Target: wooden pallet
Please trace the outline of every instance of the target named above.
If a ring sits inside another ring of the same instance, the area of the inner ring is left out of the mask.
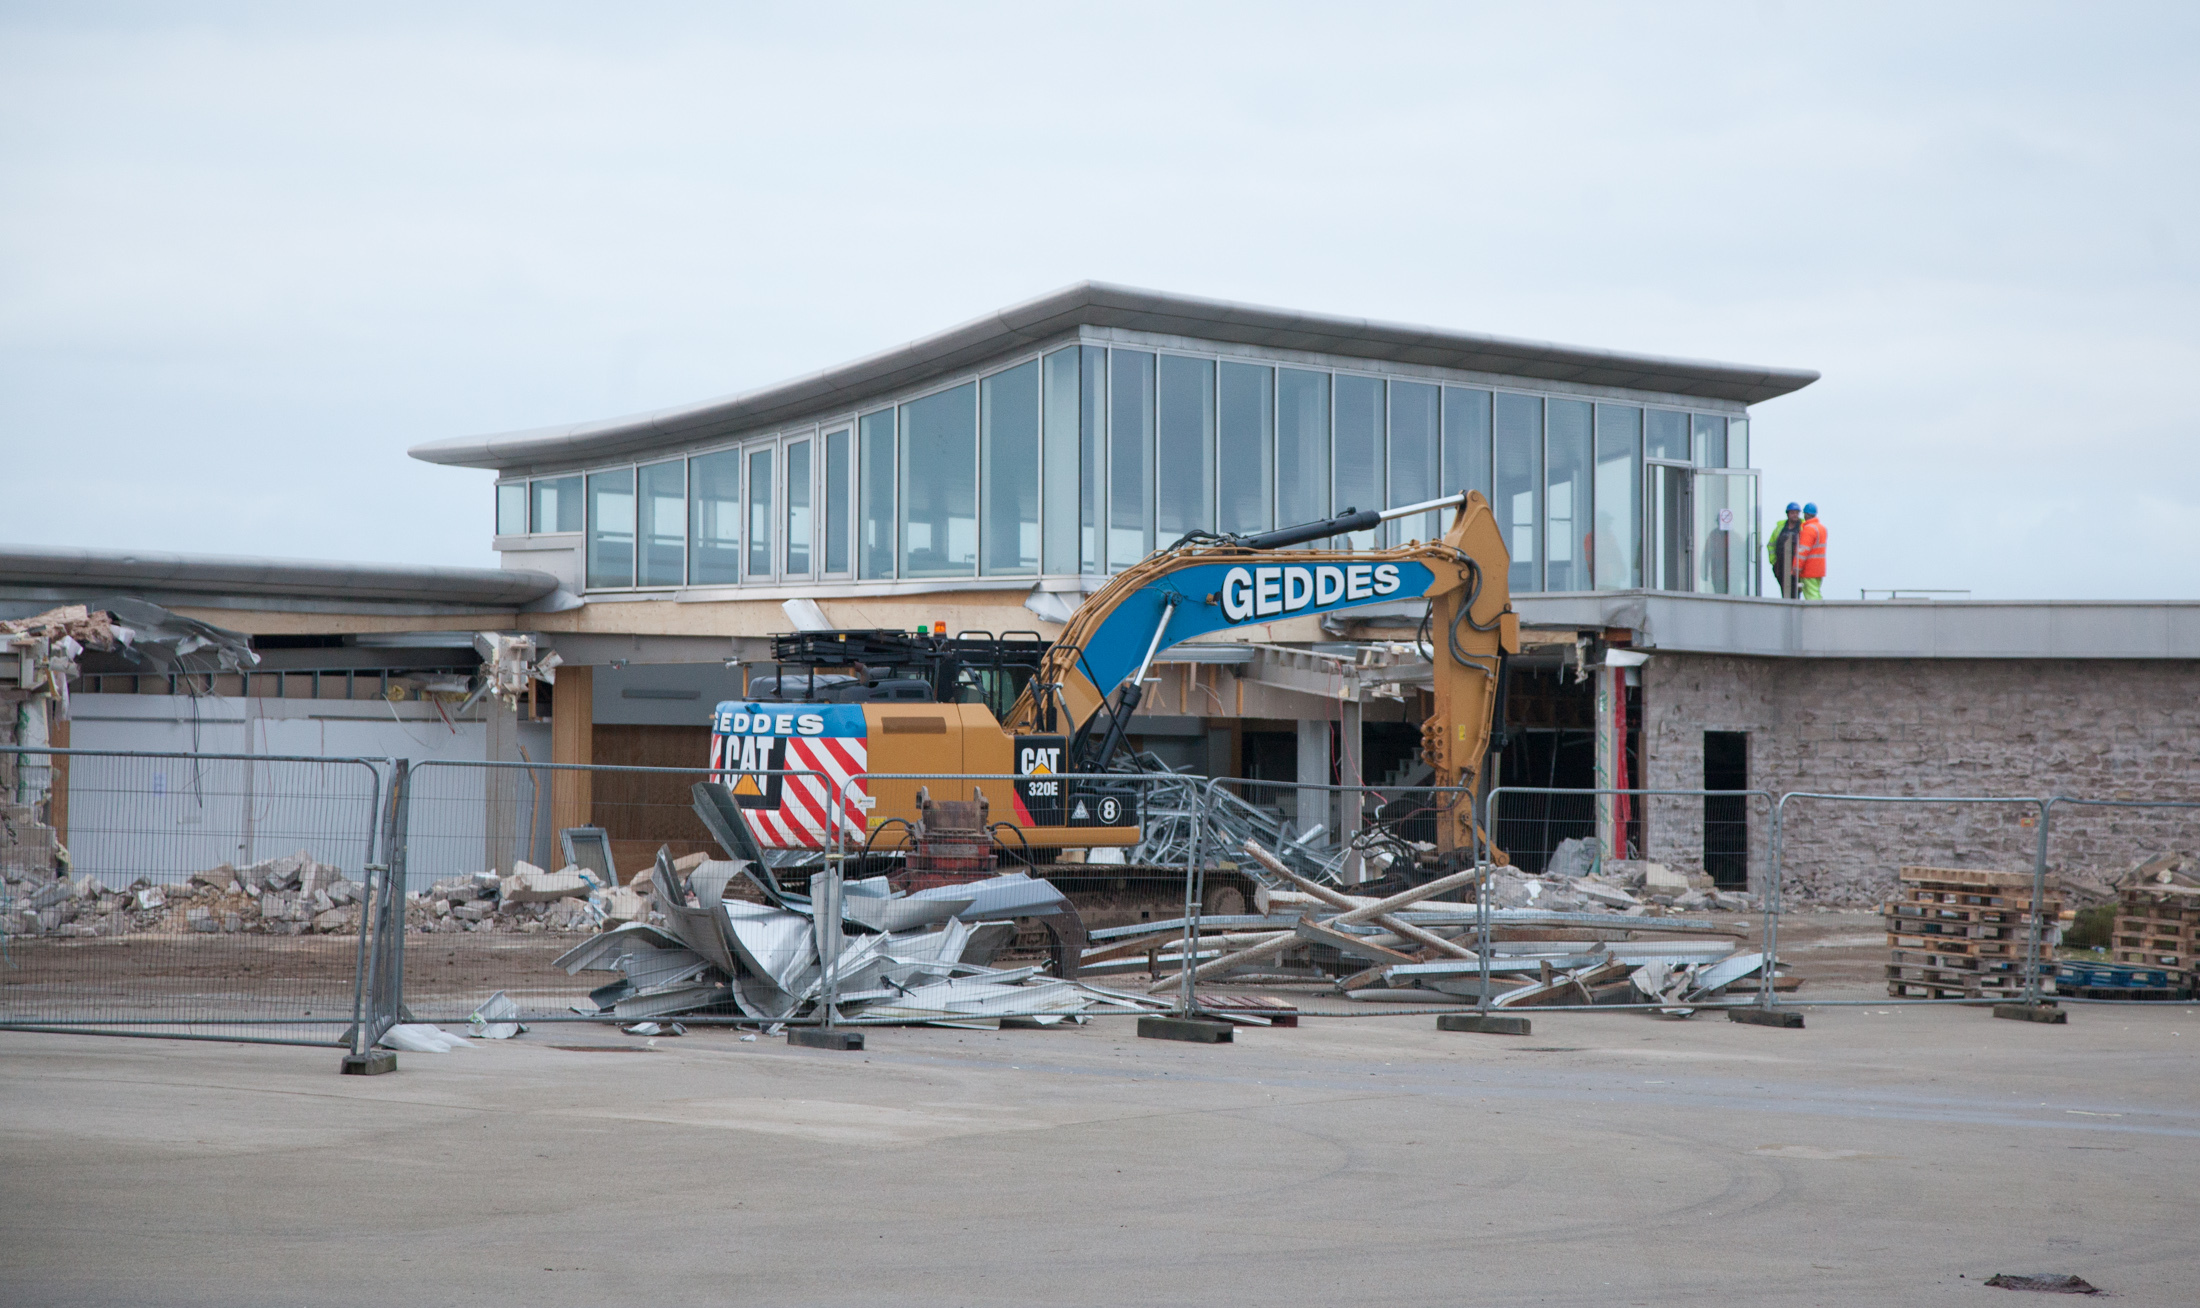
[[[2009,999],[2023,993],[2026,956],[2036,921],[2039,934],[2038,958],[2043,986],[2053,981],[2051,950],[2063,903],[2053,881],[2035,906],[2031,873],[1907,866],[1900,869],[1897,894],[1883,909],[1891,958],[1885,970],[1889,996],[1949,999]]]
[[[2111,954],[2115,962],[2175,971],[2181,986],[2200,970],[2200,890],[2179,886],[2148,885],[2124,888],[2111,935]]]

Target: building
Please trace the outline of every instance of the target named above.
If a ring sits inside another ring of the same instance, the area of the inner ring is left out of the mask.
[[[1805,788],[1914,793],[2187,795],[2200,737],[2200,604],[1885,602],[1805,605],[1764,596],[1754,408],[1814,382],[1810,371],[1683,360],[1283,311],[1086,282],[846,365],[744,394],[627,418],[434,442],[413,457],[498,473],[493,505],[483,505],[504,570],[342,568],[237,560],[0,556],[0,607],[123,586],[199,619],[254,634],[273,671],[199,688],[192,714],[233,696],[238,714],[352,721],[343,731],[386,734],[390,703],[333,709],[326,701],[384,698],[390,678],[470,674],[474,630],[529,631],[565,659],[555,688],[517,723],[477,728],[485,756],[612,764],[701,764],[710,707],[768,655],[771,635],[816,626],[1051,633],[1107,575],[1191,530],[1252,531],[1472,488],[1488,494],[1507,532],[1525,647],[1514,668],[1501,779],[1510,785]],[[1275,622],[1169,651],[1133,743],[1176,767],[1272,782],[1287,805],[1292,781],[1409,779],[1428,668],[1413,644],[1420,609],[1406,604]],[[1533,863],[1564,835],[1589,835],[1738,883],[1764,869],[1765,816],[1676,799],[1594,806],[1521,796],[1500,815],[1499,841]],[[2101,860],[2180,836],[2179,819],[2155,815],[2087,848]],[[577,826],[600,814],[585,774],[560,774],[554,821]],[[1982,822],[1970,847],[1980,859],[2030,859],[2021,830]],[[181,721],[176,709],[106,704],[124,683],[93,680],[84,712]],[[1870,857],[1891,867],[1925,818],[1888,818]],[[1399,521],[1378,544],[1435,533],[1436,524]],[[397,707],[424,722],[442,711],[424,700]],[[1836,891],[1848,873],[1832,865],[1811,874]]]

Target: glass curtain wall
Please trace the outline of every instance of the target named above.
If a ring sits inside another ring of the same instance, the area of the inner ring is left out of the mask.
[[[801,578],[810,574],[813,531],[812,510],[812,440],[788,441],[784,447],[785,467],[785,512],[784,516],[785,548],[784,575]]]
[[[496,534],[501,535],[517,535],[527,533],[528,485],[524,480],[498,484],[496,492]]]
[[[1080,401],[1078,348],[1072,347],[1051,352],[1043,361],[1043,482],[1044,514],[1043,571],[1057,576],[1080,572],[1079,541],[1080,500],[1079,423]]]
[[[1648,458],[1687,462],[1691,460],[1689,414],[1668,410],[1652,409],[1646,413],[1646,454]]]
[[[1693,418],[1694,462],[1697,466],[1707,468],[1723,468],[1728,466],[1726,421],[1718,415],[1695,414]]]
[[[828,433],[824,438],[824,513],[823,572],[828,575],[844,575],[849,571],[850,497],[852,478],[851,432],[842,428]]]
[[[641,538],[636,584],[642,586],[678,586],[684,584],[687,531],[685,462],[676,460],[643,466],[639,470],[639,522]]]
[[[589,588],[633,586],[635,525],[635,475],[632,467],[587,475],[589,506],[586,551],[586,577]]]
[[[1755,593],[1752,575],[1720,582],[1704,569],[1759,532],[1754,483],[1699,493],[1699,475],[1749,469],[1749,421],[1742,417],[1078,343],[844,424],[753,439],[742,447],[623,468],[495,483],[498,536],[571,531],[582,536],[586,585],[598,589],[723,585],[780,578],[1022,577],[1118,571],[1192,531],[1247,534],[1319,520],[1347,509],[1394,508],[1472,489],[1487,494],[1512,554],[1511,588],[1524,593],[1669,587]],[[1439,511],[1343,538],[1355,550],[1440,537],[1449,515]]]
[[[988,575],[1033,575],[1039,567],[1040,421],[1040,364],[1036,360],[987,377],[981,383],[980,461],[983,552],[982,571]]]
[[[1440,494],[1476,490],[1489,499],[1493,493],[1491,478],[1491,392],[1475,388],[1445,387],[1443,391],[1443,440]]]
[[[901,537],[901,576],[908,578],[970,576],[976,572],[977,524],[976,487],[976,384],[967,383],[901,406],[899,509],[898,520]]]
[[[1334,464],[1331,514],[1341,514],[1347,509],[1378,509],[1383,507],[1384,457],[1385,384],[1382,379],[1339,373],[1335,379],[1336,406],[1333,433]],[[1341,539],[1354,549],[1374,548],[1377,531],[1349,533]]]
[[[741,451],[729,450],[695,457],[689,461],[690,515],[693,531],[689,544],[689,567],[690,585],[734,584],[740,580]]]
[[[1214,361],[1164,354],[1158,360],[1155,459],[1155,544],[1167,546],[1189,532],[1213,530],[1216,417]]]
[[[1546,522],[1545,589],[1552,591],[1575,591],[1592,589],[1587,561],[1590,520],[1591,403],[1584,401],[1554,398],[1546,401]]]
[[[1328,516],[1330,455],[1330,374],[1289,368],[1277,370],[1276,517],[1278,528],[1313,522]]]
[[[1149,352],[1112,350],[1110,360],[1107,559],[1110,570],[1133,565],[1151,551],[1153,510],[1153,431],[1155,392],[1155,356]]]
[[[895,411],[890,409],[862,416],[858,426],[860,445],[858,531],[859,572],[863,580],[893,578],[896,550],[895,522],[896,450]]]
[[[1083,346],[1081,352],[1081,405],[1080,422],[1082,457],[1080,512],[1080,546],[1082,571],[1090,575],[1105,572],[1103,524],[1106,512],[1106,446],[1104,438],[1106,410],[1107,351],[1101,347]]]
[[[1395,381],[1389,383],[1388,509],[1426,501],[1440,496],[1439,387],[1418,383]],[[1386,523],[1385,545],[1401,544],[1413,539],[1432,540],[1441,534],[1444,516],[1438,511]]]
[[[748,514],[747,527],[747,572],[751,578],[770,578],[773,574],[773,530],[774,450],[769,445],[750,448],[747,453]]]
[[[1596,405],[1596,457],[1591,565],[1596,589],[1629,589],[1641,586],[1640,556],[1642,410],[1633,406]]]
[[[582,476],[574,475],[556,478],[538,479],[531,483],[531,502],[529,530],[536,533],[579,532],[583,527]]]
[[[1499,391],[1493,401],[1495,509],[1511,558],[1509,588],[1515,592],[1535,592],[1543,589],[1540,548],[1543,469],[1543,403],[1540,397]]]
[[[1272,453],[1275,445],[1274,368],[1231,362],[1222,362],[1218,373],[1218,530],[1228,533],[1249,534],[1272,528],[1271,506],[1273,469]]]

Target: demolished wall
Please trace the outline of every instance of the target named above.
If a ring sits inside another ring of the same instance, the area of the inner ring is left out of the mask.
[[[1703,733],[1709,729],[1747,732],[1751,784],[1765,789],[1877,794],[2054,795],[2160,801],[2193,799],[2200,752],[2200,660],[1775,659],[1659,653],[1643,667],[1645,786],[1695,789],[1703,784]],[[1786,836],[1787,894],[1852,905],[1875,902],[1891,892],[1903,863],[2025,870],[2033,861],[2038,828],[2017,808],[1790,805]],[[2049,853],[2051,873],[2103,880],[2160,851],[2200,846],[2200,815],[2192,811],[2090,812],[2057,807]],[[1678,868],[1701,868],[1703,843],[1701,800],[1649,800],[1645,855]],[[1750,830],[1750,888],[1760,891],[1768,857],[1769,821],[1753,808]]]

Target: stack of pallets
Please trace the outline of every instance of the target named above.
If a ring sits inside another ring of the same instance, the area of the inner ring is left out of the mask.
[[[2172,985],[2188,987],[2194,984],[2194,972],[2200,968],[2200,889],[2179,885],[2155,883],[2124,887],[2111,938],[2114,962],[2167,970],[2178,975]]]
[[[2036,911],[2043,989],[2054,975],[2053,944],[2059,936],[2060,895],[2051,878],[2043,904],[2032,906],[2032,874],[1912,866],[1900,868],[1898,895],[1884,907],[1889,943],[1888,992],[1892,997],[2010,999],[2022,995],[2027,945]]]

